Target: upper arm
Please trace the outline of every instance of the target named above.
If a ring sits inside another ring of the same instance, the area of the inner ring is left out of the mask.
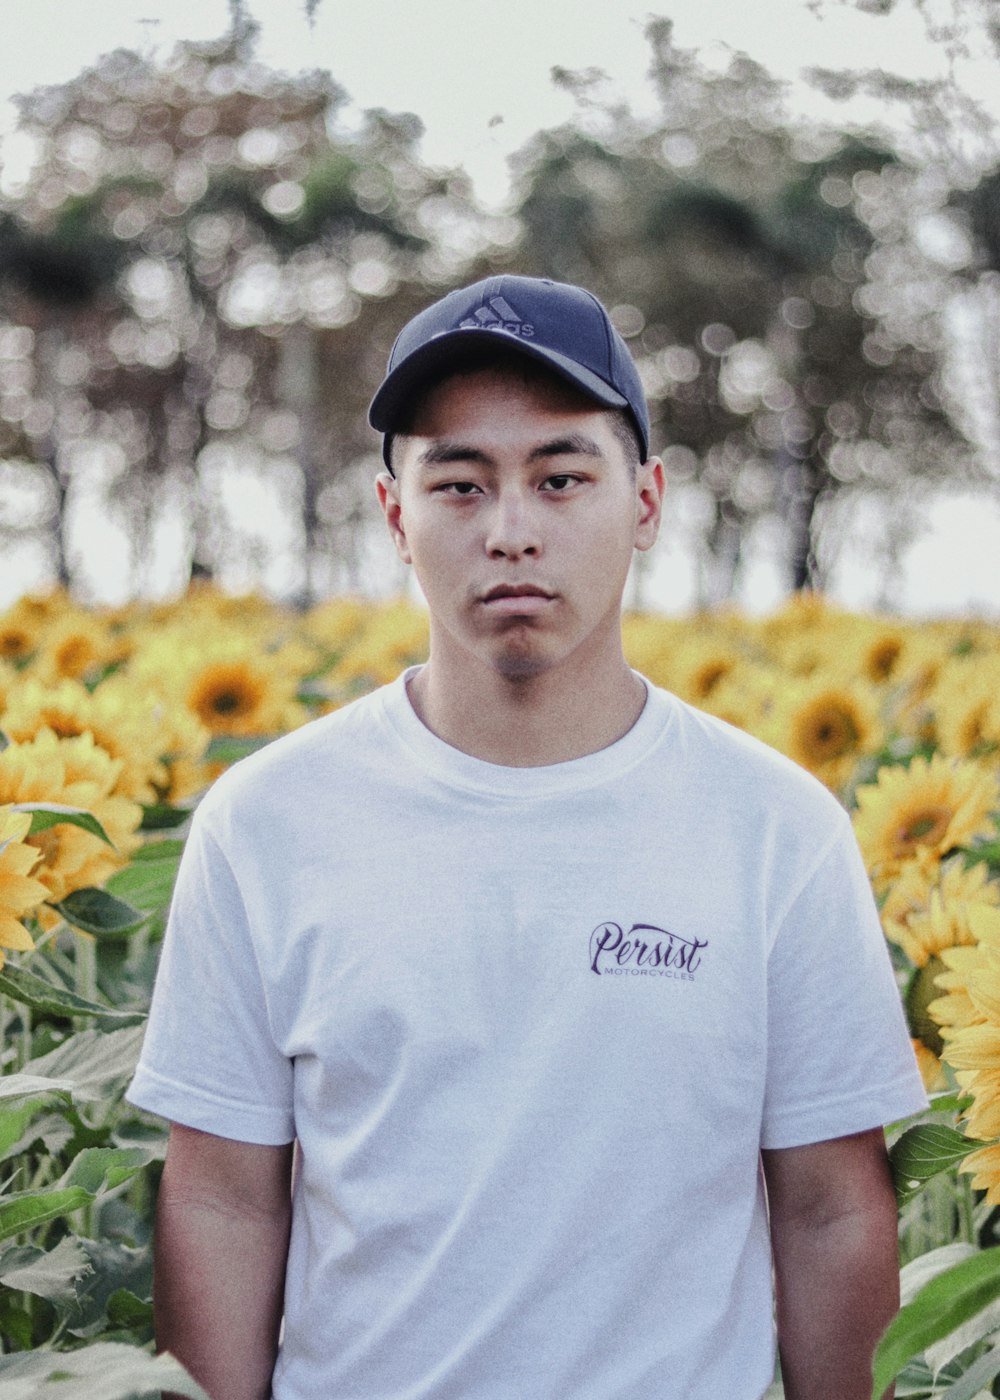
[[[289,1210],[294,1143],[272,1146],[233,1140],[174,1123],[171,1127],[160,1195],[167,1199],[208,1204],[237,1213],[259,1216],[280,1216]]]
[[[895,1221],[895,1200],[882,1128],[872,1128],[855,1134],[794,1147],[764,1150],[761,1155],[772,1222],[824,1224],[848,1214],[884,1213]]]

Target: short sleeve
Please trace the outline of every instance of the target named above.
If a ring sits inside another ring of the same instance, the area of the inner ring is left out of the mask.
[[[844,1136],[899,1119],[922,1109],[927,1101],[917,1066],[872,892],[849,822],[845,816],[814,870],[780,919],[770,953],[768,972],[768,1066],[762,1138],[764,1148],[789,1147]]]
[[[265,982],[254,946],[251,925],[234,873],[199,810],[183,853],[167,927],[142,1055],[127,1096],[132,1103],[178,1123],[235,1140],[274,1145],[293,1139],[292,1063],[276,1046],[269,1022]]]

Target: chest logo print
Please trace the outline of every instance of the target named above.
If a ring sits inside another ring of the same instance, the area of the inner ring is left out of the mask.
[[[707,940],[687,938],[654,925],[634,922],[626,932],[620,924],[606,920],[596,926],[590,936],[590,969],[597,975],[661,976],[679,980],[693,981],[695,972],[703,962],[702,952],[709,946]]]

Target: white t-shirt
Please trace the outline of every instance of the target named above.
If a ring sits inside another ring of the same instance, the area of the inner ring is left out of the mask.
[[[404,678],[282,739],[225,773],[200,806],[183,860],[133,1102],[181,1123],[238,1140],[300,1144],[283,1342],[272,1385],[276,1400],[759,1400],[773,1371],[771,1265],[758,1151],[842,1136],[915,1112],[925,1103],[869,887],[845,813],[815,780],[757,742],[651,686],[641,718],[619,742],[581,759],[535,769],[493,765],[457,751],[432,734],[411,710]]]

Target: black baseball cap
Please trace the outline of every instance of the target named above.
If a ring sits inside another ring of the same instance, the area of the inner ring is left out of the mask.
[[[386,435],[382,453],[388,464],[388,442],[403,418],[412,395],[442,372],[461,363],[461,348],[492,339],[541,362],[603,407],[627,410],[634,422],[645,459],[649,450],[649,417],[643,388],[632,356],[601,302],[591,293],[575,285],[515,275],[499,275],[452,292],[417,314],[399,332],[389,358],[386,376],[369,407],[370,426]]]

